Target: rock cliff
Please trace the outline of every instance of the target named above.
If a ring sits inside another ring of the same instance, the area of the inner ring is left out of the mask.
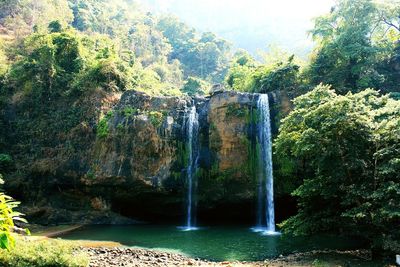
[[[48,153],[41,153],[31,157],[31,168],[26,168],[23,175],[11,174],[13,181],[9,183],[9,190],[29,204],[25,210],[31,220],[43,223],[67,223],[84,221],[91,223],[120,223],[119,214],[135,219],[156,221],[182,218],[184,213],[185,170],[188,158],[187,138],[184,127],[188,112],[195,104],[199,117],[199,136],[200,148],[199,167],[196,175],[198,179],[198,201],[199,213],[207,217],[238,217],[251,218],[255,196],[256,181],[257,145],[255,141],[257,117],[256,106],[259,95],[226,91],[219,91],[207,98],[173,97],[153,97],[134,91],[128,91],[105,109],[99,104],[97,122],[92,125],[82,123],[60,143],[73,143],[73,153],[66,150],[65,145],[58,145],[59,149],[48,145]],[[279,96],[273,96],[271,101],[279,101]],[[23,165],[28,163],[17,160],[17,164]]]

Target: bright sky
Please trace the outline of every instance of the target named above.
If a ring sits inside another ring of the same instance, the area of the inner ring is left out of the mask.
[[[293,52],[303,53],[309,51],[312,45],[311,41],[307,36],[307,31],[311,29],[312,25],[312,18],[329,12],[334,3],[334,0],[248,0],[244,1],[236,0],[139,0],[152,10],[167,13],[173,13],[192,26],[203,31],[212,31],[229,40],[237,47],[241,47],[254,52],[258,49],[267,49],[268,45],[274,44],[280,46]]]

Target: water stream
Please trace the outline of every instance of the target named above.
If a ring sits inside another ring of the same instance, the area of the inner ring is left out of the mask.
[[[193,106],[190,111],[187,119],[185,127],[187,139],[188,163],[187,162],[186,175],[187,192],[186,201],[186,225],[181,229],[186,231],[197,230],[196,223],[196,199],[197,185],[196,172],[198,167],[199,151],[199,142],[198,138],[199,128],[198,114],[195,106]]]
[[[269,99],[267,94],[260,94],[257,104],[258,112],[258,122],[257,136],[259,147],[258,152],[259,150],[258,176],[258,188],[257,192],[258,196],[257,211],[257,225],[252,229],[257,232],[262,232],[267,235],[272,235],[279,234],[275,229],[274,193],[273,190],[273,176],[272,153],[271,123],[270,114]]]

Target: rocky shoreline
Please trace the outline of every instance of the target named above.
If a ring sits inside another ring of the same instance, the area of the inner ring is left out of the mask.
[[[82,248],[90,257],[90,267],[118,267],[123,266],[127,267],[166,266],[213,266],[217,267],[222,266],[240,267],[255,266],[269,266],[273,267],[284,266],[313,266],[322,259],[327,259],[334,264],[328,266],[363,266],[370,261],[370,252],[365,250],[345,251],[337,251],[327,250],[293,254],[286,256],[281,256],[275,259],[256,262],[241,262],[237,261],[231,262],[215,262],[199,259],[194,259],[180,254],[147,249],[133,248],[122,248],[118,247],[112,248],[101,247],[99,248]]]

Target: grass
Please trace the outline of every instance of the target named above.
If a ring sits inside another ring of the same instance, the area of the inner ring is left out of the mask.
[[[75,249],[76,247],[73,242],[50,239],[39,240],[30,238],[20,237],[16,237],[16,248],[9,251],[5,250],[0,250],[0,266],[9,267],[86,267],[89,263],[89,259],[87,255],[79,252]]]

